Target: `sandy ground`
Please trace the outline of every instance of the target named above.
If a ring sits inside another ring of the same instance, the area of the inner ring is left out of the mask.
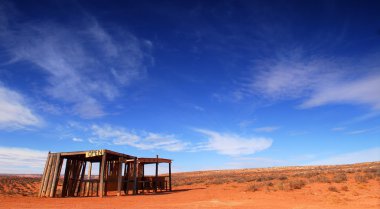
[[[304,189],[288,191],[246,191],[246,186],[243,184],[232,183],[219,185],[194,185],[177,187],[173,192],[169,192],[157,194],[150,194],[131,196],[109,196],[105,198],[92,197],[70,198],[47,198],[25,197],[0,197],[0,208],[8,209],[17,208],[27,208],[50,209],[57,208],[94,209],[107,208],[111,209],[116,208],[259,208],[264,209],[268,208],[305,209],[334,208],[342,208],[363,209],[367,208],[380,209],[380,186],[378,181],[372,181],[366,184],[354,186],[348,191],[333,192],[328,190],[328,186],[323,184],[318,184],[306,185]]]
[[[174,184],[172,192],[150,193],[136,195],[118,196],[111,192],[106,198],[92,197],[48,198],[36,198],[40,183],[40,176],[0,176],[0,209],[26,208],[41,209],[105,209],[128,208],[179,208],[183,209],[190,208],[220,208],[301,209],[337,209],[341,208],[350,209],[380,209],[380,162],[337,166],[291,167],[284,167],[264,169],[250,169],[178,173],[174,174]],[[300,181],[305,183],[298,187]]]

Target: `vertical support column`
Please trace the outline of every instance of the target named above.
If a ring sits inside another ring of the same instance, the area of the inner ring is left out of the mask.
[[[126,169],[127,169],[125,175],[126,184],[125,187],[124,192],[125,190],[125,194],[128,194],[129,192],[130,174],[130,169],[131,165],[130,164],[132,163],[127,162],[125,166],[127,166]]]
[[[89,192],[91,179],[92,163],[93,162],[89,162],[88,173],[88,182],[86,184],[86,189],[87,193],[86,196],[89,196]]]
[[[134,182],[133,193],[134,195],[137,194],[138,190],[137,185],[137,157],[135,157],[134,160],[134,167],[133,172],[134,170],[133,178],[134,176]]]
[[[104,152],[104,155],[103,153],[101,164],[99,177],[100,179],[99,187],[100,193],[100,197],[103,197],[104,193],[104,178],[106,166],[106,152]]]
[[[61,197],[63,197],[67,196],[68,187],[70,172],[71,167],[72,163],[72,160],[68,159],[66,159],[66,163],[65,170],[64,179],[62,187],[62,192]]]
[[[49,151],[45,165],[44,171],[41,179],[41,183],[39,193],[38,192],[38,197],[42,197],[42,193],[45,180],[49,164],[50,157],[50,153]]]
[[[158,182],[158,155],[156,155],[156,162],[155,166],[156,164],[155,171],[155,189],[154,187],[155,191],[156,192],[157,192]]]
[[[46,197],[50,197],[50,193],[52,186],[53,179],[55,171],[55,167],[57,159],[56,156],[58,154],[54,153],[54,155],[52,152],[51,157],[52,158],[50,172],[48,177],[47,186],[45,193],[45,194]]]
[[[119,159],[119,166],[118,170],[117,174],[118,172],[117,187],[117,196],[120,196],[121,195],[122,179],[122,164],[123,166],[122,162],[123,158],[121,156]]]
[[[84,176],[85,174],[87,161],[84,161],[82,167],[81,175],[78,188],[77,195],[78,196],[80,196],[81,189],[82,185],[82,183],[84,180]],[[83,189],[85,190],[85,186],[83,184]],[[85,191],[83,193],[83,197],[85,193],[84,193]]]
[[[169,191],[172,191],[172,183],[171,168],[171,161],[169,164]]]
[[[59,153],[58,152],[57,157],[56,168],[53,180],[53,184],[51,190],[50,197],[55,197],[56,192],[61,171],[63,160],[62,158],[61,160],[61,154]]]

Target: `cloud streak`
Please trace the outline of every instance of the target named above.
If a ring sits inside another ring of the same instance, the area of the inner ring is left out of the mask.
[[[31,108],[27,105],[23,96],[15,91],[12,90],[5,87],[0,84],[0,129],[22,129],[30,127],[37,127],[42,125],[42,119],[33,112]]]
[[[199,144],[195,146],[194,151],[212,150],[217,152],[220,154],[232,156],[249,155],[267,149],[271,146],[273,141],[271,139],[262,137],[243,137],[235,134],[227,133],[220,133],[213,131],[202,129],[195,129],[195,131],[204,135],[208,138],[207,142]]]
[[[145,75],[147,61],[151,43],[137,38],[129,32],[119,29],[107,30],[101,26],[94,17],[79,17],[75,24],[65,25],[53,22],[37,22],[18,21],[18,16],[5,12],[0,18],[3,25],[0,29],[0,34],[2,46],[9,54],[13,62],[24,61],[31,63],[46,75],[47,84],[44,88],[44,92],[53,98],[72,106],[72,112],[84,118],[99,117],[106,114],[101,101],[105,100],[112,101],[121,94],[119,89],[128,85],[133,81]]]
[[[40,174],[43,172],[43,168],[47,157],[48,151],[43,151],[26,148],[14,147],[0,147],[0,161],[1,173],[19,174],[23,174],[36,173]]]
[[[355,58],[355,61],[337,57],[327,58],[318,54],[312,55],[307,54],[305,50],[295,49],[289,49],[286,54],[279,52],[272,56],[255,60],[253,67],[253,76],[242,84],[236,92],[242,98],[254,96],[259,96],[273,101],[286,100],[296,100],[300,101],[298,108],[312,108],[326,105],[339,104],[364,105],[375,111],[380,109],[380,94],[377,93],[377,89],[380,89],[379,55],[369,55],[361,59]]]
[[[116,127],[108,125],[92,125],[91,128],[92,136],[89,140],[90,143],[101,144],[106,143],[116,145],[125,145],[134,147],[139,149],[146,150],[159,149],[169,151],[181,151],[187,148],[188,143],[182,141],[177,139],[175,135],[157,133],[142,131],[138,132],[134,131],[129,131],[125,129],[120,127]]]
[[[279,127],[275,126],[268,126],[264,127],[261,127],[253,129],[257,132],[265,132],[270,133],[268,132],[273,132],[279,129]]]

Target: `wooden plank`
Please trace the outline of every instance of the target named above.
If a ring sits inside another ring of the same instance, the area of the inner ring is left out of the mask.
[[[155,192],[157,192],[158,182],[158,155],[156,156],[157,160],[155,166],[156,166],[155,169],[155,189],[154,187]]]
[[[84,179],[85,172],[86,170],[86,166],[87,162],[83,162],[83,165],[81,171],[81,175],[79,183],[78,192],[77,191],[78,196],[80,196],[81,186]]]
[[[124,189],[126,196],[129,192],[129,187],[130,171],[130,163],[125,163],[126,168],[124,169],[128,169],[127,170],[124,175],[125,175],[124,180],[126,180],[125,189]]]
[[[61,197],[66,197],[67,195],[68,184],[69,176],[70,173],[69,173],[71,165],[71,161],[70,159],[66,159],[66,163],[65,170],[64,178],[63,182],[62,189]]]
[[[137,157],[135,157],[134,160],[134,167],[133,171],[134,171],[133,177],[134,179],[133,194],[136,195],[138,191],[136,190],[138,190],[137,185]]]
[[[158,163],[169,163],[173,161],[170,159],[160,158],[156,159],[158,158],[138,158],[139,162],[140,162],[148,164],[153,164],[157,162],[158,160]]]
[[[73,196],[78,196],[79,194],[78,192],[80,185],[78,180],[80,180],[80,174],[82,167],[84,163],[83,161],[78,161],[77,167],[76,168],[76,172],[73,174],[75,175],[74,178],[74,185]]]
[[[42,194],[41,192],[41,197],[44,197],[45,196],[48,184],[49,178],[51,167],[51,165],[53,160],[53,156],[50,152],[49,157],[50,155],[49,160],[49,161],[47,169],[46,174],[43,185]]]
[[[54,197],[55,192],[58,180],[57,182],[58,178],[59,180],[59,175],[58,171],[61,169],[59,169],[60,161],[60,153],[58,153],[57,155],[56,153],[55,159],[56,157],[54,168],[54,172],[52,178],[52,183],[49,197]]]
[[[43,174],[41,179],[41,183],[38,195],[38,197],[41,197],[42,191],[44,185],[44,181],[46,177],[46,174],[49,163],[50,157],[50,153],[49,151],[45,165]]]
[[[117,196],[121,196],[122,179],[122,159],[120,156],[119,160],[119,164],[118,175],[117,190]]]
[[[88,180],[91,180],[91,176],[92,166],[92,162],[89,162],[88,173]],[[86,196],[89,196],[90,182],[87,182],[86,184],[86,188],[87,192]]]
[[[169,191],[172,191],[172,183],[171,168],[171,163],[169,163]]]
[[[53,179],[53,177],[55,169],[56,159],[57,161],[56,157],[56,153],[52,154],[52,160],[50,172],[48,182],[47,188],[45,192],[45,196],[47,197],[50,197],[50,193]]]
[[[100,191],[100,197],[103,197],[104,193],[103,194],[104,190],[104,177],[106,166],[106,157],[107,153],[104,153],[104,155],[102,157],[100,173],[99,177],[100,181],[99,189]]]
[[[60,158],[59,163],[58,170],[58,174],[55,185],[55,189],[53,191],[53,197],[57,196],[56,195],[56,191],[57,191],[58,184],[60,177],[62,166],[63,162],[63,158]]]

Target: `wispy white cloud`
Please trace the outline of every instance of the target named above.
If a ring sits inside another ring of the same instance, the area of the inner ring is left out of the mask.
[[[82,138],[74,137],[73,136],[72,141],[77,142],[83,142],[83,139]]]
[[[0,85],[0,129],[18,129],[32,127],[40,126],[42,123],[42,119],[34,113],[30,107],[26,104],[25,100],[22,95],[12,90]]]
[[[245,128],[249,126],[254,123],[255,120],[243,120],[239,122],[238,125],[240,128]]]
[[[268,126],[264,127],[261,127],[253,129],[257,132],[272,132],[277,130],[281,127],[275,126]]]
[[[378,56],[371,55],[371,59],[356,60],[356,62],[341,58],[326,58],[322,56],[307,54],[305,50],[295,49],[287,50],[287,54],[278,53],[269,58],[255,60],[254,68],[254,74],[248,81],[243,83],[237,91],[245,97],[255,95],[259,95],[274,101],[281,100],[300,99],[302,103],[298,104],[300,108],[310,108],[332,104],[342,104],[365,105],[374,110],[380,110],[380,94],[376,93],[380,86],[379,61]]]
[[[362,150],[354,152],[342,154],[330,157],[325,159],[315,161],[308,163],[311,165],[328,165],[345,164],[358,163],[363,162],[367,162],[380,161],[380,147],[374,147],[376,148],[371,148],[366,150]]]
[[[201,143],[194,147],[194,151],[207,150],[212,150],[225,155],[234,156],[254,154],[255,153],[269,148],[272,144],[272,140],[268,138],[260,137],[243,137],[236,134],[226,133],[221,133],[213,131],[202,129],[194,129],[195,131],[200,133],[204,135],[208,138],[208,141],[204,143]]]
[[[95,125],[91,126],[92,136],[89,140],[91,143],[95,143],[99,144],[103,143],[107,143],[115,145],[126,145],[134,147],[145,150],[158,149],[169,151],[179,151],[183,150],[187,147],[188,143],[178,139],[175,135],[167,134],[155,133],[143,131],[138,132],[136,131],[129,131],[125,129],[120,127],[116,127],[108,125]]]
[[[343,131],[347,128],[343,127],[335,127],[330,130],[338,132],[340,131]]]
[[[112,31],[106,30],[92,17],[79,17],[76,24],[64,25],[53,22],[20,22],[12,12],[6,12],[0,18],[4,24],[0,29],[1,44],[11,56],[12,62],[23,61],[29,62],[46,74],[48,84],[45,88],[45,92],[53,98],[71,105],[74,113],[86,118],[98,117],[106,114],[101,101],[105,99],[111,101],[121,94],[119,88],[126,86],[134,80],[144,76],[146,63],[151,45],[126,31],[116,29]]]
[[[0,147],[0,166],[1,168],[0,173],[21,174],[25,174],[36,173],[41,174],[43,171],[44,165],[47,157],[48,151],[43,151],[26,148],[14,147]]]
[[[363,129],[351,131],[347,132],[347,134],[354,135],[366,133],[370,132],[374,130],[376,130],[376,128],[370,128],[368,129]]]

